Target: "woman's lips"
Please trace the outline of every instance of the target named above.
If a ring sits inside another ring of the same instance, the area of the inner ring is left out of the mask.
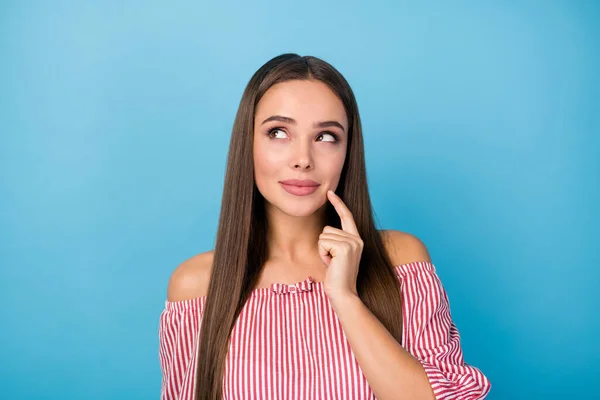
[[[283,183],[281,183],[282,186],[288,193],[299,196],[304,196],[309,195],[315,192],[318,188],[318,186],[301,186],[291,185]]]

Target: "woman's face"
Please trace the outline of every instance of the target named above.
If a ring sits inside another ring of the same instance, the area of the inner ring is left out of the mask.
[[[257,105],[254,126],[254,146],[253,150],[255,182],[260,192],[267,202],[289,215],[300,216],[307,216],[319,209],[328,201],[326,193],[329,189],[335,190],[338,185],[347,150],[348,128],[347,116],[341,100],[337,96],[327,85],[318,81],[294,80],[276,84],[268,89]],[[293,179],[314,181],[316,186],[300,188],[295,185],[287,185],[281,182]]]

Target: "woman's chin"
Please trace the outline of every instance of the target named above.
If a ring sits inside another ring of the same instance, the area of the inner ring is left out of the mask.
[[[296,217],[308,217],[316,213],[322,208],[323,204],[314,202],[308,202],[304,204],[299,204],[300,202],[296,204],[291,204],[294,202],[288,201],[283,201],[278,204],[275,204],[275,207],[285,214]]]

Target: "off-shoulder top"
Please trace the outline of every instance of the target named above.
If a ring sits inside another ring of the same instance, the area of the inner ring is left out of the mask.
[[[253,291],[235,323],[229,343],[223,382],[223,399],[346,399],[350,400],[375,399],[374,395],[365,378],[320,282],[316,282],[309,276],[304,281],[289,285],[278,283]],[[399,293],[402,297],[403,332],[401,345],[422,363],[437,399],[484,399],[492,386],[481,370],[464,362],[459,333],[451,317],[448,296],[431,262],[415,262],[394,267],[401,284]],[[167,301],[159,319],[159,358],[162,375],[161,399],[194,399],[197,344],[206,296],[181,301],[171,302]]]

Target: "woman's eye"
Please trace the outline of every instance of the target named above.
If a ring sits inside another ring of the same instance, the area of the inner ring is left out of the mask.
[[[280,132],[285,133],[284,131],[278,128],[274,128],[270,130],[269,130],[267,134],[269,137],[273,138],[274,135],[273,134],[277,132]]]
[[[331,138],[326,140],[324,139],[320,141],[332,142],[336,142],[337,141],[337,137],[336,135],[332,133],[325,132],[318,136],[323,138],[327,136],[328,136]]]

